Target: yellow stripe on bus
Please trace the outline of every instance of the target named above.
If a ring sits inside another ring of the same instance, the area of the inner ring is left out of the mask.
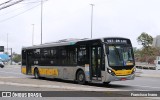
[[[34,68],[32,66],[32,75],[34,75]]]
[[[112,71],[114,72],[116,76],[121,76],[130,75],[132,73],[133,69],[129,70],[116,70],[118,71],[114,70]]]
[[[26,74],[26,67],[22,67],[21,70],[22,73],[25,74]]]
[[[55,76],[58,76],[58,69],[53,68],[55,69],[51,68],[39,68],[39,71],[40,75]]]

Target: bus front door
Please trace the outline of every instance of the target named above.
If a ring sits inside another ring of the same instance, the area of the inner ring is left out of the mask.
[[[95,46],[91,48],[91,80],[101,80],[101,64],[102,66],[101,61],[102,63],[101,58],[102,58],[101,55],[102,52],[101,47],[97,46]]]

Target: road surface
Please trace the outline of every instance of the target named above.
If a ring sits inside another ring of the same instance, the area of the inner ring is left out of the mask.
[[[21,74],[21,69],[19,65],[14,65],[10,66],[5,66],[5,67],[0,69],[0,90],[3,91],[159,91],[160,89],[160,81],[159,77],[136,77],[135,80],[121,81],[111,82],[111,84],[107,86],[105,86],[102,84],[91,84],[83,85],[75,84],[74,82],[70,81],[66,81],[50,79],[42,78],[44,79],[34,79],[34,77]],[[152,99],[152,97],[141,97],[140,100],[148,100]],[[118,100],[121,98],[110,98],[110,100]],[[98,98],[101,100],[105,100],[105,98]],[[129,99],[132,100],[136,98],[134,98],[133,97]],[[160,99],[160,98],[153,98],[156,99]],[[90,100],[92,98],[88,99]],[[95,99],[94,97],[93,100]],[[122,100],[124,99],[123,97]],[[56,99],[59,100],[61,99]],[[49,97],[48,99],[50,99]],[[127,98],[126,100],[128,100]]]

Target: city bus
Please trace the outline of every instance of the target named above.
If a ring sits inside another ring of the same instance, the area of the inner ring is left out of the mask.
[[[97,83],[101,83],[108,84],[112,81],[116,81],[133,80],[135,77],[135,63],[132,45],[130,39],[119,37],[105,37],[107,38],[91,39],[66,39],[55,42],[42,44],[40,45],[36,45],[28,47],[23,47],[22,50],[22,61],[21,72],[24,74],[29,75],[33,75],[37,79],[41,77],[60,79],[67,80],[72,80],[77,82],[80,84],[85,84],[85,82]]]

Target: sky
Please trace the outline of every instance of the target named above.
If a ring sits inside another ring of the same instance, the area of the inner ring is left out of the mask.
[[[73,38],[91,38],[91,5],[89,4],[94,4],[93,11],[93,38],[110,37],[123,37],[131,39],[131,41],[134,47],[141,48],[141,45],[138,44],[136,38],[143,32],[147,33],[153,37],[155,37],[160,34],[160,0],[44,0],[43,7],[43,43],[54,42],[62,39]],[[20,3],[2,10],[0,10],[0,45],[6,48],[8,43],[8,47],[13,49],[13,53],[14,52],[21,54],[21,47],[32,46],[32,34],[34,33],[34,38],[33,42],[35,46],[41,43],[41,11],[40,0],[25,0]],[[9,0],[0,0],[0,4],[4,2]],[[7,33],[8,35],[8,41],[7,43]],[[17,0],[12,0],[15,1]],[[33,27],[34,23],[34,28]]]

